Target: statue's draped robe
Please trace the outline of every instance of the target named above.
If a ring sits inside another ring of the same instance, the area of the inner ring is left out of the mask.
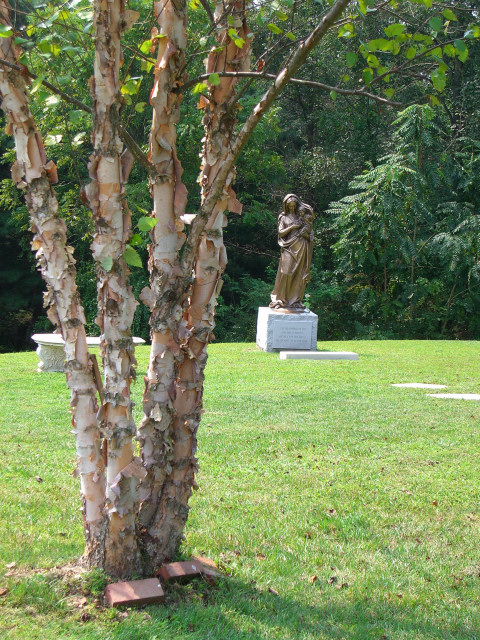
[[[304,308],[302,301],[307,283],[310,277],[310,266],[312,255],[312,242],[310,236],[306,231],[301,219],[297,214],[282,214],[280,214],[278,230],[279,234],[279,244],[281,248],[281,254],[274,288],[271,296],[272,306],[277,304],[281,308]],[[282,235],[287,228],[293,224],[301,224],[300,228],[291,231],[285,235]]]

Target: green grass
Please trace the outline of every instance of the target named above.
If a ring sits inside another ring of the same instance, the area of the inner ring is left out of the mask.
[[[0,586],[9,589],[0,599],[0,637],[9,639],[254,640],[375,640],[478,639],[480,635],[480,511],[478,481],[480,474],[480,406],[479,402],[431,399],[424,390],[392,388],[391,382],[428,382],[448,385],[448,392],[480,393],[478,374],[480,342],[365,341],[319,344],[320,348],[358,351],[360,361],[280,361],[277,355],[262,353],[250,344],[211,345],[205,392],[205,413],[199,433],[200,489],[193,497],[182,556],[204,553],[218,562],[226,577],[214,588],[201,581],[169,589],[166,605],[122,612],[104,609],[101,598],[105,577],[95,572],[86,576],[60,576],[52,567],[73,561],[82,553],[82,531],[77,481],[72,477],[74,448],[67,411],[68,395],[62,374],[37,374],[35,353],[0,355]],[[147,367],[148,347],[137,349],[140,381]],[[139,413],[142,388],[141,381],[134,388]],[[16,562],[11,576],[3,577],[10,562]]]

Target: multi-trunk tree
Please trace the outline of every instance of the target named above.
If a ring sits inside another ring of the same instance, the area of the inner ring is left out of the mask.
[[[91,88],[93,107],[74,102],[93,115],[92,153],[89,163],[90,181],[83,194],[92,212],[94,225],[92,252],[96,267],[103,378],[87,349],[84,316],[75,282],[75,263],[52,186],[58,179],[55,164],[47,159],[40,132],[29,109],[29,84],[34,75],[27,67],[20,48],[27,41],[12,28],[11,8],[5,0],[0,0],[0,93],[9,131],[15,138],[16,160],[11,176],[25,194],[34,236],[32,245],[47,286],[46,301],[49,316],[65,340],[65,371],[70,392],[84,517],[86,563],[120,577],[150,573],[173,554],[181,541],[197,470],[196,435],[200,421],[207,348],[214,326],[214,309],[226,263],[223,235],[227,212],[242,211],[232,187],[237,158],[259,121],[290,81],[330,92],[333,102],[341,95],[367,97],[385,105],[396,105],[389,77],[399,76],[442,90],[447,73],[443,55],[465,59],[465,39],[479,37],[477,25],[458,32],[453,6],[430,13],[431,0],[398,3],[351,0],[320,1],[306,19],[304,3],[296,1],[250,3],[246,0],[221,0],[213,7],[208,0],[161,0],[154,2],[151,40],[139,47],[153,71],[152,116],[148,157],[127,132],[122,121],[122,35],[138,18],[137,12],[126,8],[124,0],[94,0],[93,24],[95,57]],[[129,266],[138,259],[131,245],[131,218],[124,189],[133,163],[141,162],[147,167],[154,211],[143,223],[150,228],[149,260],[150,286],[143,290],[139,300],[150,308],[151,350],[143,400],[144,415],[138,430],[132,416],[131,383],[136,374],[131,329],[136,304],[129,280]],[[177,151],[176,127],[181,116],[181,94],[192,87],[198,95],[205,130],[199,179],[201,204],[195,215],[186,213],[187,196]],[[311,52],[329,38],[351,37],[356,44],[345,60],[346,68],[356,68],[358,78],[344,77],[333,87],[318,80],[298,77]],[[188,11],[205,10],[213,43],[207,56],[205,73],[194,79],[188,78],[186,21]],[[267,89],[250,113],[239,122],[240,101],[254,81],[267,83]],[[255,17],[269,34],[264,51],[253,50],[249,19]],[[356,28],[361,31],[373,16],[379,37],[359,43],[355,39]],[[69,95],[42,77],[36,80],[69,101]],[[73,0],[66,9],[81,4],[82,0]]]

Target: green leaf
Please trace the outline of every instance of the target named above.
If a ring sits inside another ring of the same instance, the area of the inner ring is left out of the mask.
[[[469,29],[465,32],[464,37],[467,38],[480,38],[480,26],[478,25],[469,25]]]
[[[141,69],[142,71],[146,71],[148,73],[151,71],[155,64],[155,62],[153,59],[149,59],[149,61],[145,60],[141,60]]]
[[[416,50],[415,47],[409,47],[405,54],[405,57],[410,60],[414,58],[416,54]]]
[[[113,265],[113,258],[110,255],[101,262],[101,266],[105,271],[109,272],[111,269]]]
[[[350,23],[347,23],[347,24],[340,26],[338,33],[338,37],[349,38],[354,37],[355,33],[354,25]]]
[[[79,124],[84,114],[85,113],[81,110],[73,110],[68,114],[68,118],[70,122],[76,125]]]
[[[330,90],[330,95],[333,101],[336,101],[338,96],[338,95],[337,91],[333,90],[331,92]]]
[[[59,144],[62,140],[62,136],[63,135],[59,134],[54,135],[48,134],[45,138],[44,142],[46,147],[47,146],[52,146],[56,144]]]
[[[3,38],[11,37],[13,34],[11,27],[7,25],[0,24],[0,37]]]
[[[441,106],[441,104],[437,97],[433,95],[429,95],[428,97],[431,105],[434,106]]]
[[[406,27],[406,25],[398,23],[393,23],[395,24],[390,25],[384,29],[385,34],[389,37],[393,37],[397,36],[401,34],[405,31]]]
[[[392,42],[384,38],[380,38],[369,41],[368,46],[369,51],[376,51],[378,50],[386,52],[391,50]]]
[[[141,79],[135,78],[129,78],[125,84],[119,89],[123,95],[135,95],[139,92],[141,83]]]
[[[201,93],[207,90],[208,88],[208,86],[203,82],[199,82],[201,83],[198,83],[193,87],[192,92],[194,94]]]
[[[356,63],[358,59],[358,55],[355,53],[351,52],[347,52],[346,55],[346,64],[348,68],[352,68]]]
[[[196,10],[200,8],[200,1],[198,0],[189,0],[189,7],[194,10]]]
[[[44,101],[47,106],[52,106],[56,105],[60,103],[60,97],[57,95],[52,95]]]
[[[350,77],[350,76],[346,74],[344,76],[343,74],[342,80],[345,84],[346,83],[349,81]]]
[[[296,39],[295,35],[290,31],[285,33],[285,36],[292,41],[295,41]]]
[[[128,245],[127,245],[123,254],[123,258],[128,265],[138,267],[143,267],[142,261],[140,256],[134,248]]]
[[[143,113],[144,110],[147,103],[145,102],[138,102],[135,106],[135,111],[139,113]]]
[[[467,46],[465,42],[462,40],[455,40],[454,43],[455,48],[457,51],[458,52],[463,52],[467,50]]]
[[[157,219],[150,217],[140,217],[137,226],[140,231],[147,232],[154,228],[158,221]]]
[[[456,54],[455,48],[454,45],[450,44],[446,45],[445,45],[443,49],[444,54],[451,58],[454,58]]]
[[[392,41],[391,45],[391,49],[392,53],[394,56],[398,54],[399,53],[401,49],[400,44],[396,41]]]
[[[208,82],[212,85],[214,86],[218,86],[220,83],[221,82],[219,74],[215,72],[216,73],[211,73],[208,78]]]
[[[467,60],[468,56],[468,49],[466,49],[466,50],[457,54],[458,59],[462,62],[464,62]]]
[[[456,21],[458,20],[456,16],[453,12],[453,11],[447,8],[442,11],[442,14],[447,20],[452,21]]]
[[[372,68],[377,68],[380,66],[380,62],[378,58],[373,54],[369,54],[367,57],[367,64]]]
[[[69,53],[82,53],[85,51],[82,48],[68,45],[66,46],[61,47],[61,51],[65,51]]]
[[[288,20],[288,15],[282,11],[280,10],[276,10],[275,13],[276,16],[279,20],[284,21]]]
[[[143,42],[139,47],[139,49],[142,53],[146,54],[150,53],[151,49],[153,45],[153,40],[149,39]]]
[[[438,69],[435,69],[430,75],[433,85],[439,92],[443,91],[446,85],[446,77],[445,73]]]
[[[232,15],[228,15],[227,17],[227,21],[228,25],[234,27],[235,25],[235,19]]]
[[[30,93],[33,94],[39,89],[42,84],[42,83],[46,76],[45,74],[39,76],[34,80]]]
[[[283,34],[284,30],[279,27],[273,23],[268,23],[267,26],[268,29],[273,33],[277,35]]]
[[[131,247],[137,246],[143,242],[143,239],[141,235],[139,234],[134,234],[130,239],[129,243]]]
[[[363,75],[364,81],[367,86],[370,84],[373,79],[374,73],[373,75],[373,71],[369,68],[365,68],[363,71]]]
[[[429,25],[432,30],[433,31],[437,33],[441,30],[443,26],[443,22],[441,18],[437,16],[433,17],[429,20]]]
[[[387,88],[389,89],[385,89],[384,92],[385,94],[389,99],[392,98],[395,93],[395,90],[392,88]]]

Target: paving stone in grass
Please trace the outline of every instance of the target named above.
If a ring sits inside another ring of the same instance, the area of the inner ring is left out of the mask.
[[[397,383],[390,385],[396,387],[410,388],[433,389],[442,389],[447,387],[447,385],[432,384],[420,383]]]
[[[157,578],[148,579],[125,582],[119,582],[107,585],[105,594],[108,603],[110,607],[127,606],[137,606],[161,602],[164,600],[164,593],[161,584]]]
[[[180,582],[185,582],[197,577],[203,576],[209,581],[215,581],[221,575],[214,567],[214,562],[204,561],[195,558],[191,561],[176,562],[165,564],[161,567],[157,574],[159,578],[166,582],[174,580]]]
[[[447,399],[452,399],[471,400],[475,400],[480,401],[480,394],[465,393],[467,394],[426,394],[429,396],[434,398]]]

